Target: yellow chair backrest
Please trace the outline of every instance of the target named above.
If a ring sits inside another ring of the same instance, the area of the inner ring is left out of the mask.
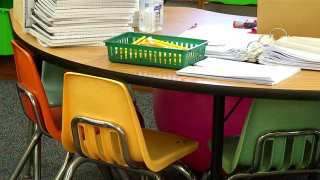
[[[130,96],[124,84],[114,80],[70,72],[65,74],[64,79],[63,106],[63,116],[62,139],[63,148],[69,152],[75,152],[74,142],[72,137],[71,122],[74,117],[81,116],[114,123],[120,126],[125,132],[130,156],[132,161],[141,162],[147,157],[143,157],[143,154],[148,154],[143,135],[135,109]],[[115,131],[109,129],[93,127],[93,126],[85,124],[80,124],[78,130],[80,138],[81,151],[87,156],[96,159],[103,160],[110,163],[116,162],[122,165],[126,165],[124,161],[119,138]]]

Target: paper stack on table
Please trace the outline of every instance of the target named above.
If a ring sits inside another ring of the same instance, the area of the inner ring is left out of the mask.
[[[199,26],[195,28],[186,31],[179,35],[182,37],[202,39],[208,40],[208,44],[206,47],[205,55],[209,57],[215,57],[225,59],[240,61],[246,61],[247,49],[248,44],[255,41],[258,41],[261,35],[255,34],[250,34],[251,30],[249,29],[236,29],[231,27],[227,27],[216,25],[218,26]],[[232,24],[232,22],[229,23]]]
[[[304,69],[316,70],[320,70],[320,38],[298,37],[282,37],[272,43],[265,45],[263,54],[259,58],[259,63],[263,64],[274,65],[282,65],[298,67]]]
[[[54,47],[59,46],[98,45],[104,45],[103,41],[109,38],[125,32],[133,31],[133,28],[128,25],[132,23],[132,19],[137,7],[138,0],[56,0],[37,0],[32,13],[32,18],[35,22],[32,26],[32,28],[29,32],[38,39],[40,43],[44,46]]]
[[[205,56],[238,61],[253,61],[268,65],[281,65],[297,67],[303,69],[320,70],[320,38],[301,37],[293,36],[292,37],[288,36],[283,37],[277,40],[270,35],[254,34],[250,34],[248,29],[236,29],[229,27],[218,26],[200,26],[183,32],[180,36],[185,37],[203,39],[209,40],[206,49]],[[255,50],[260,52],[256,53]],[[250,51],[251,48],[254,51]]]
[[[234,61],[230,60],[226,60],[215,58],[205,58],[207,59],[198,62],[193,66],[189,66],[175,72],[177,73],[175,74],[189,76],[201,77],[226,80],[242,82],[259,84],[268,85],[274,85],[288,78],[301,71],[301,68],[282,66],[276,66],[256,64],[251,63]]]

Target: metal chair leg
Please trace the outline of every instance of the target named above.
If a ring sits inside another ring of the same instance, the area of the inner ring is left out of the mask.
[[[32,177],[31,171],[31,167],[33,162],[31,157],[29,157],[25,166],[24,175],[23,174],[23,179],[31,179]],[[31,140],[35,130],[35,125],[30,121],[28,121],[27,126],[27,137],[28,137],[27,141],[28,143],[32,141]]]
[[[124,168],[127,169],[129,171],[141,174],[140,179],[143,180],[153,179],[154,180],[161,180],[161,174],[158,172],[153,172],[149,170],[144,169],[140,169]],[[120,177],[121,180],[128,180],[130,179],[127,175],[124,169],[115,167],[111,167],[112,170],[115,171],[116,176],[119,177]]]
[[[211,175],[210,171],[203,173],[202,178],[201,176],[201,180],[208,180],[209,179]]]
[[[69,166],[66,172],[65,171],[65,175],[64,180],[71,180],[74,174],[76,169],[83,163],[87,161],[87,159],[83,157],[77,157],[77,158],[73,160],[71,164]]]
[[[69,153],[69,151],[66,155],[64,162],[58,172],[55,178],[55,180],[61,180],[65,173],[65,172],[69,165],[72,161],[74,159],[75,155],[74,153]]]
[[[123,169],[117,168],[115,169],[121,180],[129,180],[129,178]]]
[[[134,170],[130,169],[131,171],[136,172],[141,174],[140,179],[143,180],[148,180],[150,178],[154,180],[160,180],[164,178],[161,178],[161,174],[158,172],[153,172],[149,170],[140,169],[136,169]]]
[[[148,180],[148,176],[145,175],[141,175],[140,178],[142,180]]]
[[[112,180],[114,179],[113,176],[111,169],[111,168],[105,165],[101,164],[96,164],[100,171],[103,177],[103,179]]]
[[[12,174],[10,178],[10,180],[16,180],[20,174],[30,155],[34,149],[38,142],[40,140],[43,133],[39,130],[36,127],[35,133],[32,138],[32,139],[27,148],[25,152],[19,162],[16,168]]]
[[[152,172],[152,173],[151,177],[155,180],[161,180],[162,179],[160,173],[158,173]],[[148,180],[149,178],[149,176],[145,176],[147,177]]]
[[[110,171],[112,178],[113,179],[117,179],[118,177],[118,175],[115,169],[117,168],[110,166]]]
[[[31,173],[32,159],[33,158],[29,157],[26,163],[25,168],[23,175],[23,179],[32,179],[32,177],[33,177]]]
[[[197,179],[194,173],[184,164],[180,162],[176,162],[170,165],[170,166],[174,168],[184,175],[188,180],[195,180]]]
[[[33,162],[33,179],[36,180],[40,180],[41,178],[41,138],[40,138],[34,149]]]

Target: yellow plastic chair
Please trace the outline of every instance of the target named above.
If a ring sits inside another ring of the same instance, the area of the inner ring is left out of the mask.
[[[275,100],[269,99],[255,99],[247,118],[240,137],[224,137],[223,159],[223,168],[228,175],[227,179],[241,179],[273,176],[278,175],[298,174],[305,173],[320,173],[319,163],[320,159],[320,101]]]
[[[158,172],[171,165],[180,171],[184,175],[190,179],[196,178],[191,171],[184,166],[176,162],[181,158],[196,150],[199,144],[196,141],[172,134],[141,128],[139,122],[133,103],[127,89],[123,83],[114,80],[70,72],[65,74],[64,78],[63,109],[62,144],[65,150],[71,153],[77,153],[81,156],[76,158],[70,165],[65,174],[65,179],[71,179],[76,168],[81,164],[88,161],[96,163],[102,163],[115,169],[125,169],[140,173],[144,176],[151,176],[157,179],[160,179]]]

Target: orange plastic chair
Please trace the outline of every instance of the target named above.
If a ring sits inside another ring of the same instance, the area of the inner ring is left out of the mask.
[[[196,178],[187,168],[176,162],[181,158],[189,154],[197,149],[198,145],[196,141],[172,134],[141,128],[133,103],[127,89],[123,83],[114,80],[70,72],[64,75],[63,110],[62,143],[65,150],[71,153],[78,153],[80,156],[71,163],[65,174],[65,179],[71,179],[77,167],[84,162],[103,163],[108,166],[115,169],[125,169],[140,173],[143,176],[151,176],[157,179],[160,179],[158,172],[171,165],[177,169],[184,175],[190,179]]]
[[[40,179],[40,146],[37,145],[41,143],[41,136],[44,134],[49,136],[60,142],[61,140],[61,107],[56,107],[50,108],[48,102],[41,80],[33,59],[31,55],[25,50],[16,42],[12,41],[11,43],[13,48],[17,75],[18,81],[17,86],[20,97],[21,102],[25,113],[28,118],[34,125],[34,132],[30,142],[27,148],[10,178],[11,179],[17,179],[17,178],[21,172],[32,152],[35,152],[34,159],[34,165],[33,169],[34,173],[34,179]],[[72,157],[68,153],[67,158]],[[64,167],[67,166],[65,162]]]

